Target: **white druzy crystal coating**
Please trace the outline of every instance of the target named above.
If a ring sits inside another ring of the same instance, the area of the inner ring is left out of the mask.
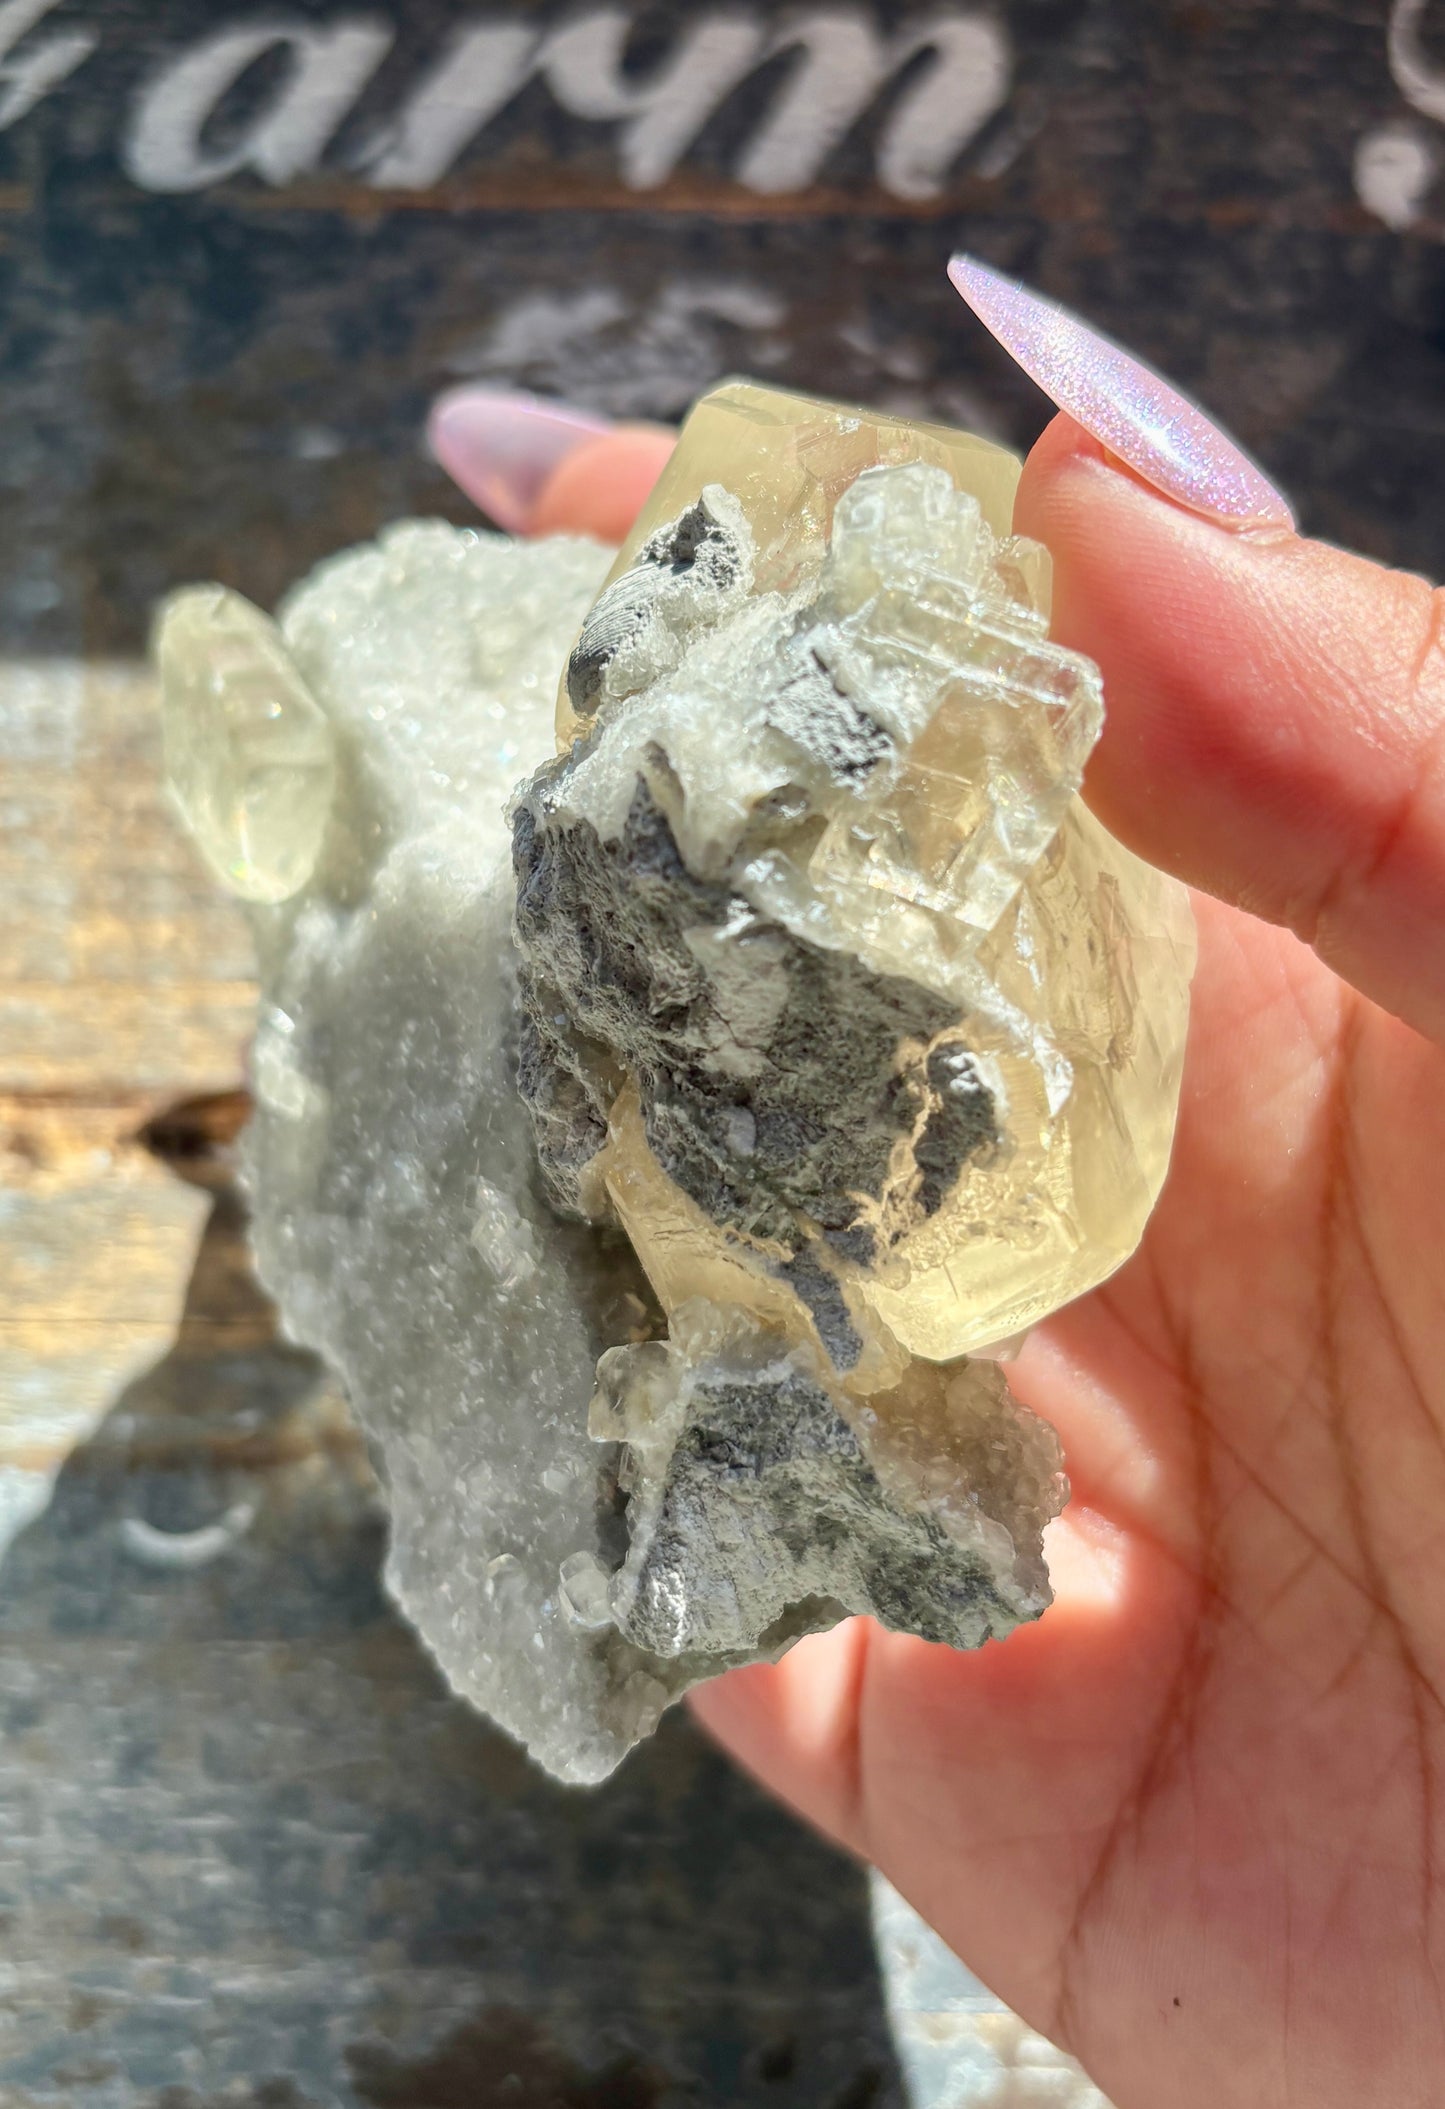
[[[587,1405],[600,1352],[632,1335],[646,1314],[645,1287],[622,1242],[559,1224],[536,1194],[531,1139],[516,1097],[511,1029],[511,886],[504,804],[515,779],[550,751],[557,669],[610,560],[606,550],[577,540],[532,547],[430,524],[405,525],[323,567],[281,610],[278,639],[332,727],[339,761],[322,851],[309,883],[283,904],[254,910],[263,992],[251,1065],[257,1108],[246,1139],[258,1267],[292,1334],[328,1355],[380,1450],[392,1510],[387,1582],[456,1688],[519,1735],[548,1768],[579,1781],[604,1777],[688,1677],[661,1669],[614,1630],[587,1635],[566,1615],[558,1575],[569,1557],[604,1545],[608,1517],[598,1514],[599,1449],[587,1434]],[[163,614],[160,659],[169,681],[175,653]]]

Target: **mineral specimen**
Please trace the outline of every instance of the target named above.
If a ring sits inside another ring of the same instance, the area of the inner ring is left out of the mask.
[[[1172,1130],[1188,932],[1175,887],[1121,852],[1089,818],[1076,793],[1103,714],[1096,670],[1047,641],[1043,552],[996,535],[963,475],[983,457],[983,490],[999,510],[1011,458],[972,440],[962,462],[879,467],[891,450],[853,418],[794,442],[732,449],[734,495],[704,483],[686,442],[650,506],[640,541],[584,626],[564,682],[563,735],[586,731],[522,793],[517,813],[518,931],[530,1028],[522,1073],[554,1199],[585,1214],[579,1183],[611,1131],[591,1186],[624,1226],[668,1309],[698,1293],[777,1307],[803,1299],[836,1370],[864,1390],[915,1354],[946,1361],[1008,1337],[1104,1277],[1133,1249],[1165,1169]],[[753,434],[776,399],[736,387],[707,402],[696,417]],[[797,495],[797,453],[834,471]]]
[[[1002,1636],[1049,1601],[1040,1534],[1066,1493],[1053,1433],[1012,1401],[990,1350],[1111,1272],[1135,1246],[1165,1171],[1177,1092],[1193,935],[1182,894],[1111,841],[1077,798],[1102,709],[1095,669],[1047,640],[1047,556],[1010,536],[1014,458],[970,437],[732,383],[700,404],[644,517],[618,557],[574,540],[535,544],[411,523],[321,568],[271,621],[218,587],[187,590],[163,611],[157,637],[173,788],[208,861],[252,906],[262,977],[248,1161],[260,1268],[294,1334],[330,1355],[379,1448],[393,1509],[388,1581],[450,1679],[564,1778],[600,1778],[687,1684],[858,1611],[956,1646]]]

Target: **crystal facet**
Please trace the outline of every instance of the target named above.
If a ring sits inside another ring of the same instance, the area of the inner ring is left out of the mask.
[[[960,1647],[1003,1635],[1049,1602],[1041,1532],[1067,1493],[1054,1434],[1014,1401],[989,1351],[1113,1270],[1136,1244],[1168,1162],[1193,942],[1183,893],[1112,842],[1077,797],[1102,710],[1096,670],[1047,640],[1048,557],[1010,534],[1015,459],[967,436],[733,383],[699,404],[637,530],[621,553],[408,525],[321,568],[272,623],[216,588],[175,600],[158,633],[171,763],[181,803],[211,862],[252,905],[263,979],[248,1157],[259,1263],[292,1332],[330,1355],[383,1454],[394,1518],[387,1579],[451,1680],[565,1778],[600,1778],[688,1684],[858,1611]]]

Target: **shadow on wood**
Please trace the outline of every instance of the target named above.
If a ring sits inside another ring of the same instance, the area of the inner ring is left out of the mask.
[[[17,1539],[0,1573],[0,1889],[8,1980],[0,2085],[7,2103],[66,2097],[167,2109],[355,2103],[359,2109],[651,2109],[675,2103],[884,2106],[900,2100],[872,1951],[863,1876],[762,1799],[676,1714],[604,1789],[584,1793],[552,1784],[510,1742],[451,1696],[380,1587],[385,1514],[362,1442],[320,1363],[276,1338],[273,1314],[252,1276],[227,1152],[245,1105],[230,1093],[161,1115],[147,1135],[176,1170],[215,1196],[175,1342],[64,1467],[50,1509]]]

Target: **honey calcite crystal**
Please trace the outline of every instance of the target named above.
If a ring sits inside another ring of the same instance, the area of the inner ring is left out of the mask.
[[[1041,1534],[1067,1493],[1054,1434],[1012,1399],[995,1357],[1006,1341],[1110,1274],[1136,1246],[1168,1165],[1194,941],[1184,893],[1111,840],[1078,798],[1103,715],[1097,670],[1048,640],[1048,555],[1011,534],[1015,457],[972,436],[735,383],[704,399],[623,551],[406,524],[321,568],[271,620],[219,588],[188,589],[163,610],[156,637],[173,789],[209,863],[251,906],[263,979],[247,1159],[259,1265],[293,1333],[331,1356],[379,1450],[393,1510],[388,1582],[450,1679],[564,1778],[599,1779],[688,1684],[857,1612],[959,1647],[1002,1637],[1049,1602]]]
[[[1136,1245],[1169,1159],[1192,935],[1178,888],[1115,845],[1078,800],[1083,767],[1103,722],[1097,670],[1047,640],[1047,556],[1006,534],[1018,464],[983,441],[835,411],[739,385],[706,401],[587,622],[570,659],[558,718],[566,749],[521,795],[517,806],[518,932],[531,1023],[522,1070],[553,1192],[563,1205],[617,1215],[668,1308],[700,1292],[798,1316],[850,1389],[872,1390],[917,1356],[946,1361],[1004,1340],[1109,1275]],[[699,482],[724,462],[732,483]]]

